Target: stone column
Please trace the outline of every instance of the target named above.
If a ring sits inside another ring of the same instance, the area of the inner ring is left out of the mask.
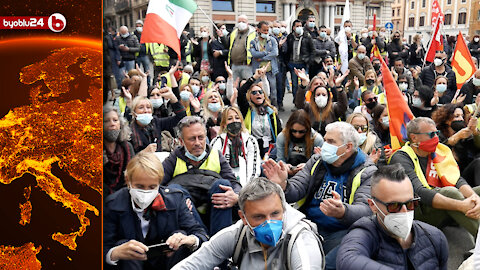
[[[329,27],[330,20],[329,19],[330,12],[329,11],[329,7],[330,6],[326,5],[324,7],[324,13],[323,24],[327,27]]]
[[[291,10],[290,15],[293,14],[294,14],[294,17],[296,17],[296,5],[297,4],[293,3],[289,5],[291,5]]]
[[[287,20],[290,16],[290,8],[289,4],[283,4],[283,20]]]
[[[331,32],[333,35],[334,31],[334,26],[335,10],[336,6],[334,5],[332,6],[330,6],[330,19],[329,28],[331,28],[332,32]]]

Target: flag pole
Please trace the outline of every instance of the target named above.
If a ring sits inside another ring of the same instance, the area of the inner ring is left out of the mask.
[[[206,17],[213,25],[216,30],[219,31],[220,31],[219,29],[209,16],[207,15],[201,7],[202,6],[198,5],[197,6],[202,12]]]

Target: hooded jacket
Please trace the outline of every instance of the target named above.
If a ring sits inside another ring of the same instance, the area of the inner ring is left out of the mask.
[[[203,244],[201,248],[172,268],[172,270],[185,269],[205,270],[211,269],[220,264],[225,260],[233,256],[236,245],[242,229],[244,225],[241,219],[234,224],[222,230],[212,237],[209,242]],[[304,230],[299,235],[293,246],[290,269],[321,269],[322,263],[322,256],[316,239],[312,231]],[[285,237],[288,232],[294,228],[305,215],[287,205],[284,214],[284,227],[282,235],[276,246],[267,248],[267,254],[266,269],[285,269],[285,264],[286,258],[283,258],[282,245],[285,244]],[[246,234],[248,246],[248,252],[242,258],[240,269],[246,269],[250,270],[261,269],[265,269],[265,263],[262,246],[255,238],[252,233],[248,232]]]

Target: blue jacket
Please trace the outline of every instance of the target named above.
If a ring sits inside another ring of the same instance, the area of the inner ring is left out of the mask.
[[[336,262],[338,270],[361,269],[378,270],[397,269],[408,269],[408,258],[416,270],[447,269],[448,251],[448,246],[446,238],[442,232],[437,228],[414,219],[412,227],[414,238],[411,247],[405,251],[396,240],[389,235],[378,222],[376,216],[371,216],[362,218],[353,224],[349,232],[343,239],[338,251]]]
[[[260,45],[258,36],[251,41],[250,53],[252,54],[252,61],[251,63],[253,72],[260,67],[260,63],[263,61],[270,61],[271,65],[272,73],[274,75],[278,73],[278,44],[275,38],[269,35],[266,41],[265,46],[265,51],[260,51]]]
[[[103,240],[104,244],[103,251],[103,256],[104,260],[109,250],[114,247],[120,245],[133,239],[148,245],[146,246],[164,242],[172,235],[177,232],[181,232],[187,235],[196,235],[199,239],[201,244],[208,239],[207,233],[203,228],[195,219],[186,205],[183,193],[179,190],[160,187],[159,192],[164,200],[167,210],[163,211],[155,211],[156,215],[150,220],[149,229],[146,239],[143,236],[139,218],[132,208],[131,198],[127,187],[125,187],[106,198],[104,207],[103,230]]]

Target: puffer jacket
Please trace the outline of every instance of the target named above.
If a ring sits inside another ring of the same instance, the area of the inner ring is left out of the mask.
[[[363,269],[376,270],[399,269],[408,269],[408,264],[407,257],[416,270],[447,269],[448,251],[447,239],[439,229],[428,224],[415,220],[413,222],[412,228],[414,235],[413,243],[409,249],[404,250],[397,241],[389,235],[378,222],[375,216],[364,217],[353,224],[349,232],[343,239],[338,251],[336,264],[338,270]]]

